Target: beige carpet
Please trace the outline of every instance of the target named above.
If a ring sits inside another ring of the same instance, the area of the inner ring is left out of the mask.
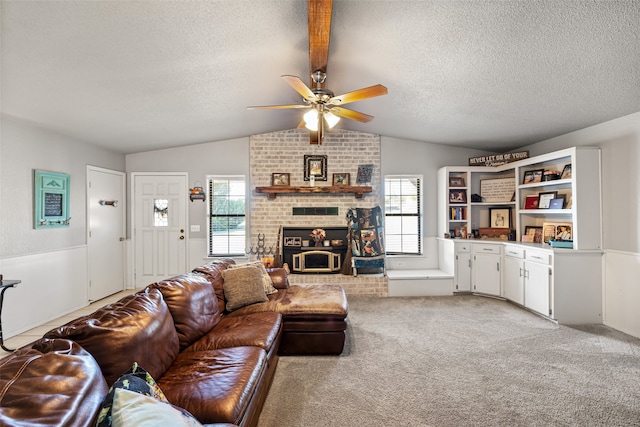
[[[557,325],[503,301],[475,296],[391,298],[351,297],[347,346],[341,357],[282,357],[260,419],[259,427],[354,426],[640,426],[640,340],[603,326],[573,328]]]

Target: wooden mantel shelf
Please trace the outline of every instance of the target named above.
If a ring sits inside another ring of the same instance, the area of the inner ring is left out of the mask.
[[[372,192],[372,186],[351,186],[347,185],[333,186],[290,186],[278,185],[276,186],[255,187],[256,192],[267,194],[269,199],[275,199],[277,194],[298,194],[302,193],[307,194],[330,193],[334,194],[343,193],[355,193],[355,198],[359,199],[362,198],[364,194]]]

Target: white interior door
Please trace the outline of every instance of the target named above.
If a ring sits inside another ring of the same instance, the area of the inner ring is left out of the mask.
[[[124,254],[125,228],[125,173],[89,166],[87,170],[88,232],[88,270],[89,284],[88,297],[90,301],[95,301],[123,290],[124,286]]]
[[[141,288],[160,280],[186,272],[187,266],[187,225],[187,173],[172,173],[168,174],[158,173],[156,174],[132,174],[133,190],[133,213],[134,271],[134,282],[136,288]]]

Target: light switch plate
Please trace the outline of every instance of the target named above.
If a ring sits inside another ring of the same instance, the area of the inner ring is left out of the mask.
[[[199,232],[200,230],[200,225],[190,225],[190,231],[193,232]]]

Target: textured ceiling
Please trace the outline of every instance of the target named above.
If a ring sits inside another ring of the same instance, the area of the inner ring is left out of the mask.
[[[117,1],[1,1],[1,107],[4,114],[93,143],[126,153],[234,138],[297,127],[302,110],[247,110],[246,106],[299,103],[301,97],[279,78],[284,74],[296,75],[309,82],[306,0]],[[376,118],[367,125],[343,119],[338,127],[406,139],[500,151],[507,150],[640,111],[640,1],[592,1],[570,0],[536,1],[378,1],[334,0],[327,86],[337,94],[380,83],[388,87],[389,95],[346,105]]]

